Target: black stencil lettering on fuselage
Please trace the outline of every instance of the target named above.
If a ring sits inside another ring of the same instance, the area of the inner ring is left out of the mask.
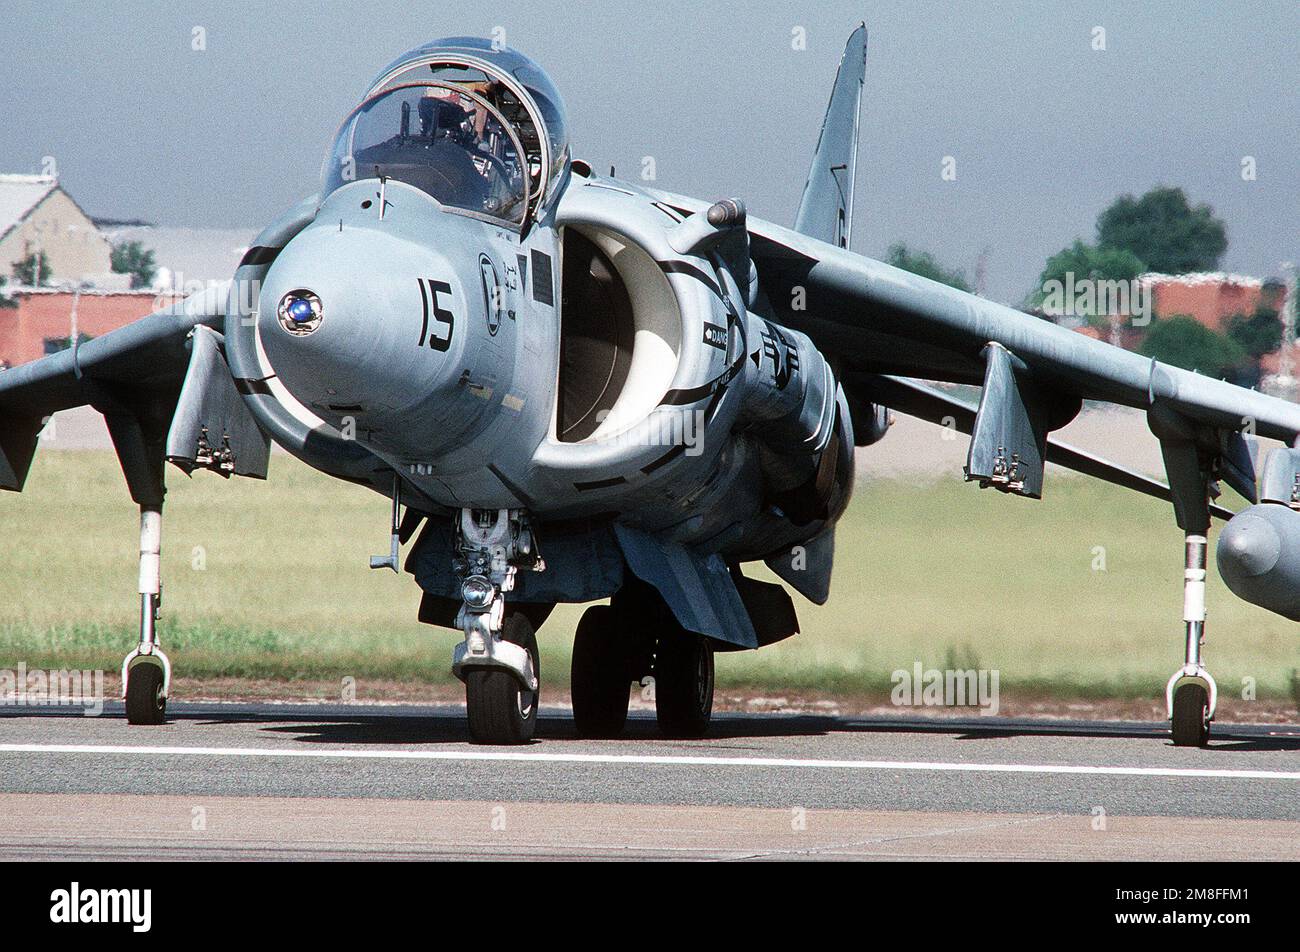
[[[454,326],[454,314],[441,306],[438,297],[439,293],[449,295],[453,292],[448,282],[418,277],[417,282],[420,290],[422,302],[422,326],[418,346],[423,347],[427,341],[429,347],[435,350],[445,352],[450,348]],[[430,334],[430,314],[431,310],[436,323]],[[445,325],[445,336],[440,336],[438,324]]]
[[[516,255],[519,268],[521,284],[521,291],[527,294],[528,257],[521,254]]]

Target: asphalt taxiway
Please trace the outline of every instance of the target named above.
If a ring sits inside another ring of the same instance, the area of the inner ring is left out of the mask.
[[[536,742],[518,749],[469,745],[462,710],[455,707],[174,704],[161,728],[128,727],[113,703],[98,719],[56,709],[0,709],[0,858],[456,858],[491,857],[763,859],[767,858],[1300,859],[1300,727],[1218,724],[1209,750],[1174,749],[1163,724],[966,718],[721,714],[704,741],[658,739],[652,717],[634,715],[623,740],[580,741],[566,711],[543,709]]]

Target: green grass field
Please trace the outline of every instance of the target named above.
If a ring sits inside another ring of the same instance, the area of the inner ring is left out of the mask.
[[[1035,502],[982,491],[951,477],[920,488],[893,482],[863,483],[841,528],[831,603],[819,609],[797,599],[803,634],[760,652],[719,655],[719,685],[868,695],[888,690],[890,671],[913,666],[974,665],[1001,670],[1002,687],[1079,697],[1157,697],[1181,657],[1181,538],[1166,504],[1087,480],[1049,475],[1046,500]],[[335,679],[343,676],[449,683],[450,652],[459,635],[416,623],[417,589],[411,578],[367,569],[367,557],[387,550],[388,501],[359,488],[321,476],[286,455],[276,455],[268,483],[200,474],[191,480],[172,470],[164,532],[164,600],[162,636],[181,677]],[[136,639],[136,514],[111,451],[40,452],[23,494],[0,497],[0,666],[114,668]],[[1235,599],[1215,577],[1210,585],[1207,659],[1225,691],[1239,692],[1242,677],[1255,677],[1260,698],[1287,698],[1300,656],[1300,634],[1289,622]],[[569,645],[580,608],[562,605],[542,632],[543,669],[551,687],[567,682]]]

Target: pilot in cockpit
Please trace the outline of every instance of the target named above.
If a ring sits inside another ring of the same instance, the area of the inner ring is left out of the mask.
[[[418,104],[418,111],[420,122],[420,137],[428,139],[438,138],[440,133],[455,138],[460,138],[465,128],[465,124],[471,113],[460,104],[461,97],[451,90],[439,87],[430,87],[425,91]]]
[[[472,98],[481,91],[477,83],[473,88],[438,85],[400,87],[367,103],[358,112],[344,135],[355,166],[415,186],[445,205],[516,222],[525,214],[526,185],[518,172],[516,150],[510,148],[509,133],[490,108]],[[490,92],[490,84],[482,82],[482,93]],[[411,127],[417,118],[418,134]]]

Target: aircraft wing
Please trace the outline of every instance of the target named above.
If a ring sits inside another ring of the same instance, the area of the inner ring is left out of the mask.
[[[973,435],[979,408],[922,381],[886,375],[851,373],[844,379],[846,387],[878,404],[936,424],[950,426],[962,433]],[[1169,486],[1133,470],[1113,463],[1085,450],[1050,437],[1046,439],[1045,454],[1047,462],[1170,502],[1173,497]],[[1234,513],[1225,507],[1211,504],[1211,514],[1229,520]]]
[[[133,496],[140,504],[161,502],[161,469],[167,438],[183,387],[196,373],[194,355],[201,352],[207,360],[218,356],[229,285],[227,281],[116,330],[41,359],[0,372],[0,489],[21,491],[42,429],[54,412],[88,404],[104,414]],[[197,349],[192,339],[201,327],[205,344]],[[211,380],[205,395],[211,404]]]
[[[1028,478],[1004,489],[1039,496],[1046,434],[1070,422],[1086,399],[1141,408],[1160,443],[1181,527],[1201,523],[1205,497],[1221,479],[1251,502],[1257,501],[1253,457],[1245,436],[1256,434],[1293,444],[1300,433],[1300,406],[1132,353],[1013,309],[767,223],[751,222],[752,247],[764,295],[778,321],[806,333],[849,372],[895,375],[980,385],[984,388],[975,429],[970,478],[985,478],[1016,453]]]
[[[1206,490],[1213,494],[1220,479],[1251,502],[1257,501],[1253,456],[1246,437],[1255,434],[1294,445],[1300,432],[1300,406],[1127,351],[1008,307],[865,257],[825,241],[750,216],[747,226],[761,290],[757,304],[781,324],[804,332],[838,364],[849,399],[871,400],[871,390],[860,381],[882,375],[983,386],[977,440],[974,479],[997,476],[993,471],[1017,454],[1026,480],[986,480],[998,488],[1038,497],[1048,433],[1068,423],[1087,399],[1143,409],[1160,444],[1180,526],[1200,524]],[[660,191],[660,199],[688,215],[706,210],[706,202]],[[1092,474],[1125,485],[1116,470]]]
[[[1237,430],[1252,422],[1259,434],[1288,441],[1300,433],[1300,406],[1138,355],[1016,310],[767,223],[750,222],[760,273],[768,271],[764,287],[775,311],[792,326],[808,330],[827,349],[862,369],[956,382],[983,384],[986,367],[984,348],[990,341],[1002,345],[1025,366],[1016,368],[1064,394],[1144,408],[1161,401],[1193,421]],[[794,300],[796,287],[806,291],[802,302]]]

